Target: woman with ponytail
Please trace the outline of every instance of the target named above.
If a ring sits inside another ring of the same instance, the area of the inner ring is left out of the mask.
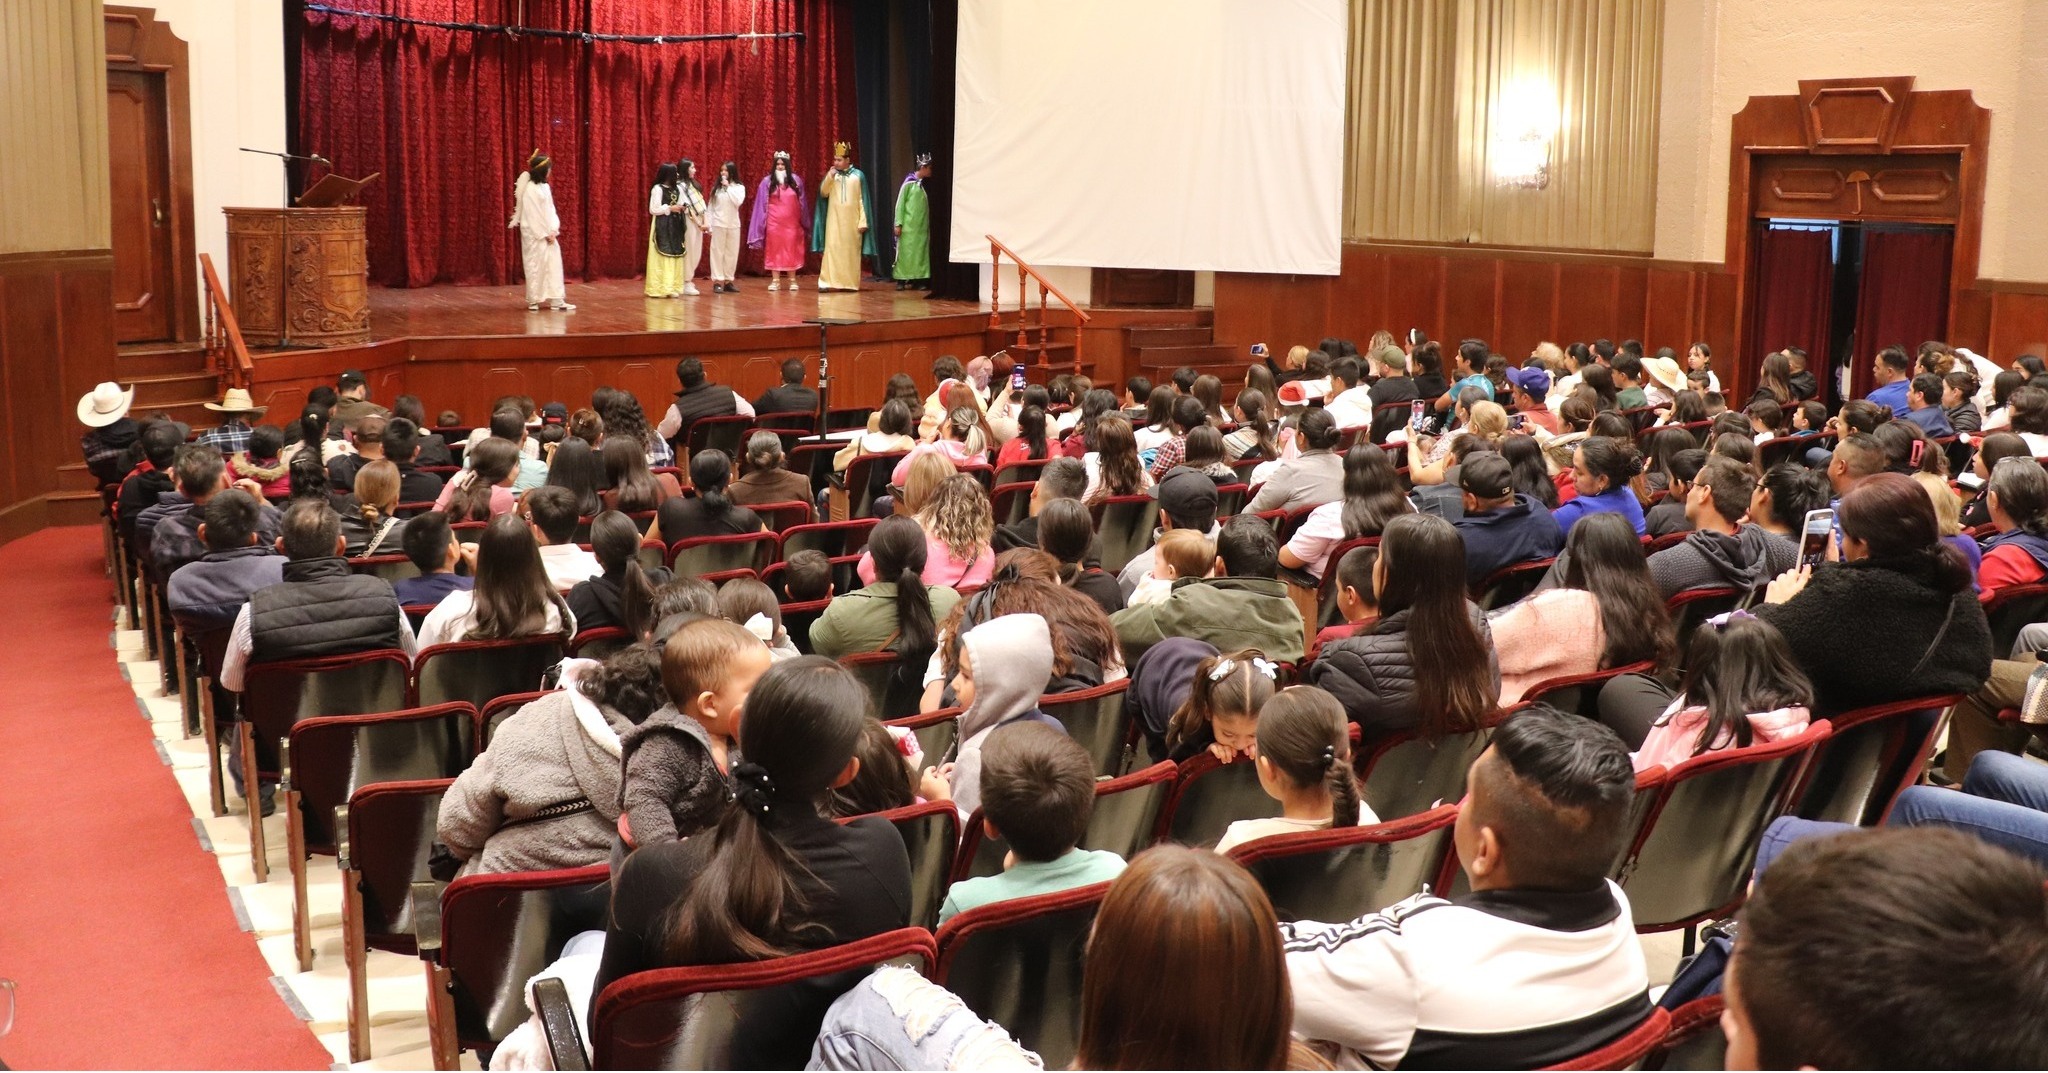
[[[447,514],[451,522],[483,521],[512,512],[516,505],[512,484],[517,475],[522,458],[520,448],[509,440],[490,436],[469,449],[466,458],[469,468],[453,477],[444,488],[434,508]]]
[[[873,580],[860,589],[834,597],[810,630],[809,639],[813,652],[834,658],[851,654],[892,650],[924,660],[935,645],[936,623],[953,611],[961,596],[951,588],[928,585],[921,579],[928,556],[926,534],[911,516],[893,515],[882,520],[870,533],[867,552],[873,567]]]
[[[825,817],[833,791],[858,776],[856,749],[870,716],[867,690],[847,671],[824,657],[808,656],[772,665],[748,692],[731,777],[735,791],[712,828],[687,839],[645,846],[626,858],[614,881],[610,924],[592,995],[625,976],[651,969],[754,961],[838,945],[908,926],[911,896],[909,862],[901,839],[887,820],[870,817],[841,824]],[[744,1042],[731,1057],[736,1066],[751,1067]]]
[[[1039,548],[1059,563],[1058,578],[1061,584],[1082,594],[1100,606],[1106,615],[1123,610],[1125,602],[1116,578],[1089,562],[1097,551],[1092,513],[1076,499],[1058,499],[1045,503],[1040,509],[1037,529]]]
[[[1552,515],[1568,535],[1573,524],[1586,515],[1603,512],[1619,513],[1625,517],[1639,538],[1647,533],[1642,503],[1629,484],[1643,469],[1643,457],[1634,445],[1624,440],[1595,435],[1583,440],[1574,451],[1570,470],[1576,497],[1559,505]]]
[[[1281,816],[1232,822],[1215,848],[1219,854],[1261,838],[1287,833],[1379,823],[1378,819],[1362,801],[1353,769],[1344,708],[1331,694],[1312,686],[1293,686],[1275,693],[1262,707],[1258,719],[1256,769],[1262,789],[1282,806]]]
[[[723,450],[706,449],[690,459],[689,472],[695,495],[670,499],[660,504],[655,525],[648,535],[669,543],[693,538],[758,532],[766,528],[759,515],[731,501],[727,491],[731,477],[732,459]]]
[[[591,547],[602,568],[601,574],[576,584],[567,594],[567,603],[581,631],[612,627],[624,629],[634,640],[645,638],[654,625],[651,614],[655,588],[669,580],[670,572],[658,567],[648,571],[637,559],[643,538],[632,520],[619,511],[607,510],[594,517],[591,527]]]
[[[396,464],[386,460],[378,460],[366,464],[357,470],[354,480],[354,500],[341,511],[341,529],[346,542],[345,554],[350,557],[395,554],[401,552],[404,521],[395,517],[394,511],[399,498],[400,474]]]
[[[1277,443],[1267,395],[1256,389],[1246,387],[1233,402],[1238,428],[1224,437],[1226,461],[1233,463],[1243,459],[1277,459],[1280,450]],[[1253,371],[1264,371],[1262,366],[1252,366]]]

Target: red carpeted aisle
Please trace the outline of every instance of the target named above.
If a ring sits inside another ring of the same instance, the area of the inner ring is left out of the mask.
[[[0,589],[8,596],[0,624],[0,675],[6,707],[0,709],[0,975],[18,981],[19,1012],[13,1034],[0,1039],[0,1060],[16,1068],[326,1069],[331,1060],[312,1032],[284,1006],[253,936],[238,930],[215,859],[200,848],[186,805],[110,649],[112,596],[103,569],[100,535],[93,527],[46,530],[0,547]]]

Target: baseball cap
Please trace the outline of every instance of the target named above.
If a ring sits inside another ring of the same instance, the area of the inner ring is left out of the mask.
[[[1550,374],[1543,368],[1520,368],[1510,367],[1505,373],[1507,379],[1533,397],[1540,398],[1547,393],[1551,385]]]
[[[366,376],[361,371],[351,369],[341,373],[337,379],[337,386],[344,389],[367,385]]]
[[[1169,517],[1176,528],[1191,528],[1206,532],[1214,524],[1218,503],[1217,487],[1213,479],[1198,470],[1185,469],[1169,474],[1159,486],[1157,496],[1162,513]]]
[[[543,424],[565,424],[568,417],[568,411],[566,405],[560,402],[550,402],[541,407],[540,416]]]
[[[1483,451],[1470,454],[1459,467],[1459,485],[1461,490],[1483,500],[1501,499],[1512,492],[1512,467],[1505,458],[1495,452]]]

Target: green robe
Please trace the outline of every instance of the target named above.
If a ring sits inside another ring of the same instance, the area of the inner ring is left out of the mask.
[[[899,190],[895,211],[895,226],[902,229],[897,241],[894,278],[898,280],[922,280],[930,277],[930,241],[928,196],[922,184],[912,173]]]

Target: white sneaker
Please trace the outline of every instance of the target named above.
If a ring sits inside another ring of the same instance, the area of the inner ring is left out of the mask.
[[[537,311],[541,309],[540,303],[529,303],[526,307],[528,311]]]
[[[766,289],[769,291],[778,291],[783,288],[779,280],[771,280]]]
[[[564,302],[551,306],[552,311],[561,312],[571,312],[575,311],[577,307],[575,305]]]
[[[689,296],[697,296],[701,294],[700,290],[693,284],[685,286],[683,293]]]
[[[788,289],[794,291],[800,290],[800,285],[794,278],[789,282]]]

